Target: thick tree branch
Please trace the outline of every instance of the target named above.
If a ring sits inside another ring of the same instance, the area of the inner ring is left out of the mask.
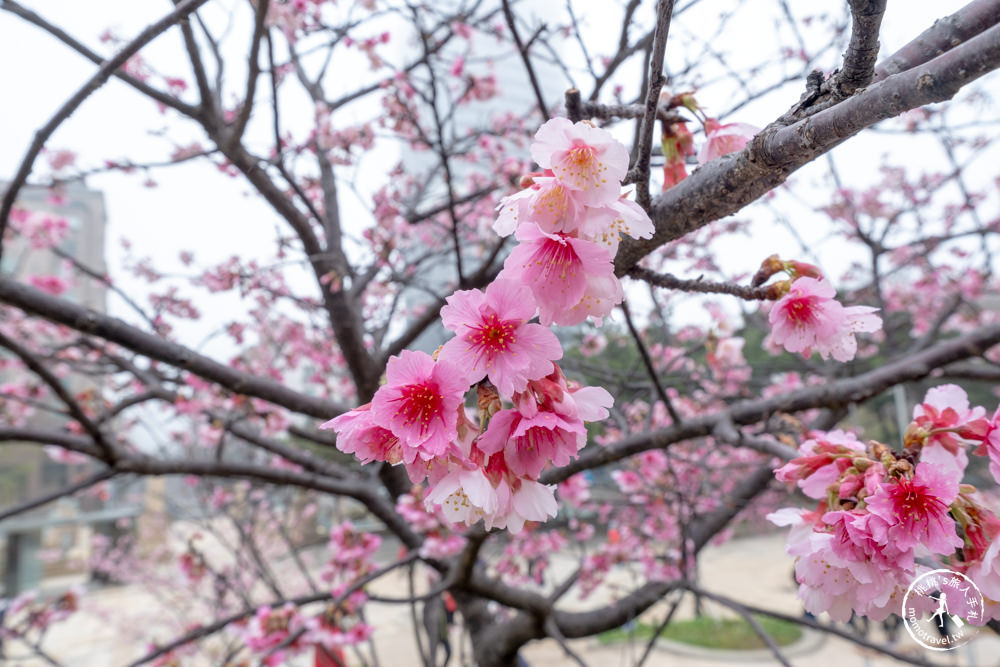
[[[117,473],[111,469],[104,469],[75,483],[9,508],[0,511],[0,521],[2,521],[76,493],[115,476]]]
[[[936,21],[933,25],[877,66],[874,71],[873,82],[877,82],[889,76],[905,71],[922,64],[946,52],[988,29],[1000,23],[1000,0],[974,0],[954,14]]]
[[[7,276],[0,274],[0,301],[29,313],[69,327],[86,334],[97,336],[140,354],[190,372],[236,393],[257,397],[296,412],[323,419],[328,419],[346,411],[347,407],[331,401],[301,393],[271,380],[240,371],[199,354],[191,349],[144,332],[122,321],[18,282]]]
[[[578,472],[609,464],[650,449],[664,448],[674,443],[712,434],[720,422],[729,422],[736,426],[757,423],[776,413],[785,412],[791,413],[818,407],[837,408],[860,402],[875,396],[894,385],[926,377],[937,368],[953,362],[980,355],[1000,341],[1000,323],[982,328],[971,334],[945,341],[911,356],[907,356],[855,377],[842,379],[769,398],[740,402],[721,412],[689,418],[680,426],[674,426],[630,436],[611,446],[591,449],[566,466],[543,474],[541,482],[548,484],[561,482]]]
[[[45,429],[28,427],[0,427],[0,442],[25,442],[43,445],[55,445],[70,451],[81,453],[96,459],[101,459],[101,452],[92,442],[89,438],[61,431],[50,431]]]

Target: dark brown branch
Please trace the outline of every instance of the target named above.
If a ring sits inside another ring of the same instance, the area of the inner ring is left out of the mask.
[[[1000,66],[1000,26],[996,26],[921,66],[882,80],[836,105],[789,126],[773,124],[764,130],[741,152],[713,160],[655,199],[649,212],[657,231],[651,239],[636,241],[628,238],[621,246],[615,261],[617,275],[622,276],[641,259],[657,248],[726,215],[734,213],[784,182],[792,172],[875,123],[921,106],[950,99],[963,87]]]
[[[66,407],[69,413],[90,437],[100,451],[102,459],[111,465],[117,457],[117,453],[98,426],[84,411],[80,404],[54,373],[48,369],[34,353],[12,340],[0,331],[0,346],[9,350],[20,359],[24,365],[44,382]]]
[[[236,393],[257,397],[297,412],[318,418],[327,419],[347,411],[347,407],[328,400],[298,392],[271,380],[243,372],[203,356],[188,348],[144,332],[120,320],[57,297],[18,282],[0,274],[0,301],[19,308],[25,312],[67,326],[83,333],[100,337],[140,354],[190,372]]]
[[[55,445],[70,451],[81,453],[96,459],[101,459],[100,450],[87,438],[61,431],[52,431],[38,428],[16,427],[0,427],[0,442],[27,442],[42,445]]]
[[[636,200],[639,205],[648,210],[650,203],[649,185],[652,142],[660,94],[665,79],[663,71],[666,44],[673,10],[674,0],[658,0],[656,7],[656,21],[653,38],[645,103],[645,108],[639,132],[635,164],[632,171],[626,178],[626,182],[636,183]]]
[[[503,0],[502,4],[504,16],[512,37],[518,49],[519,54],[522,60],[536,99],[538,109],[544,121],[548,121],[550,117],[538,79],[530,58],[528,48],[523,42],[517,29],[515,17],[511,9],[509,0]]]
[[[982,355],[986,350],[1000,342],[1000,324],[992,324],[970,334],[942,342],[916,354],[907,356],[855,377],[842,379],[769,398],[739,402],[720,412],[689,418],[683,424],[627,437],[615,445],[592,449],[566,466],[543,474],[540,481],[547,484],[561,482],[578,472],[609,464],[648,450],[667,447],[674,443],[712,434],[720,422],[729,422],[736,426],[757,423],[780,411],[792,413],[818,407],[838,408],[869,399],[894,385],[926,377],[937,368],[953,362]]]
[[[186,22],[180,26],[184,44],[193,72],[200,99],[199,116],[202,122],[216,121],[221,118],[221,89],[217,88],[214,92],[209,83],[207,73],[195,35],[190,23]],[[221,83],[222,71],[217,71],[216,84]],[[217,66],[221,68],[221,62],[217,62]],[[208,36],[210,44],[214,41]],[[178,0],[170,0],[176,4]]]
[[[729,283],[721,283],[705,281],[700,278],[692,280],[688,279],[681,279],[671,274],[659,274],[642,267],[633,267],[627,275],[634,278],[662,288],[681,290],[688,292],[729,294],[748,301],[770,299],[767,287],[747,287]]]
[[[31,173],[35,160],[49,138],[62,123],[71,116],[80,105],[94,92],[106,83],[116,70],[143,47],[166,31],[169,27],[182,20],[209,0],[184,0],[169,14],[149,26],[111,58],[104,62],[97,71],[70,99],[66,101],[47,123],[37,131],[33,140],[6,192],[0,205],[0,257],[3,251],[2,241],[12,207],[17,195]]]
[[[875,67],[879,49],[879,30],[886,8],[887,0],[849,0],[852,17],[852,33],[840,73],[836,76],[835,87],[837,94],[844,97],[852,95],[855,91],[866,86],[871,82]]]
[[[229,141],[235,143],[242,138],[251,115],[254,104],[257,83],[260,72],[259,56],[261,41],[266,29],[265,21],[269,6],[269,0],[258,0],[255,10],[256,14],[255,23],[248,60],[248,69],[245,98],[236,118],[232,124]],[[275,148],[280,152],[280,145]]]

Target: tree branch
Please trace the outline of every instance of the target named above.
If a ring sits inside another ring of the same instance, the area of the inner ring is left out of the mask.
[[[954,14],[935,21],[933,25],[876,67],[873,76],[873,82],[877,82],[887,77],[905,71],[922,64],[946,52],[988,29],[1000,23],[1000,0],[974,0]]]
[[[201,355],[191,349],[144,332],[120,320],[20,283],[7,276],[0,275],[0,301],[19,308],[25,312],[69,327],[83,333],[100,337],[137,353],[187,371],[239,394],[257,397],[296,412],[323,419],[329,419],[348,410],[345,406],[328,400],[298,392],[271,380],[239,371]]]
[[[34,353],[12,340],[0,331],[0,347],[6,348],[16,355],[29,370],[34,373],[44,382],[66,407],[70,415],[75,419],[91,438],[101,453],[101,459],[112,465],[117,457],[117,453],[98,426],[84,411],[80,404],[64,385],[59,378],[48,369]]]
[[[680,290],[688,292],[729,294],[748,301],[759,300],[769,300],[768,287],[747,287],[730,283],[721,283],[705,281],[700,278],[692,280],[679,278],[671,274],[659,274],[645,268],[637,266],[628,271],[628,276],[662,288]]]
[[[73,494],[113,477],[118,473],[111,469],[105,469],[78,482],[6,509],[0,511],[0,521],[4,520]]]
[[[524,44],[517,29],[515,18],[510,6],[509,0],[503,0],[502,3],[504,16],[525,68],[536,99],[538,109],[543,119],[543,122],[548,121],[550,117],[546,103],[533,66],[530,59],[528,49]]]

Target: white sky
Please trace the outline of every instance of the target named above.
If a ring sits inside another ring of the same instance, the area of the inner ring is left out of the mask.
[[[115,274],[121,263],[120,237],[130,238],[136,256],[154,255],[161,267],[180,271],[176,257],[182,249],[195,249],[199,266],[224,260],[232,255],[259,256],[272,253],[268,240],[279,221],[241,180],[221,177],[211,165],[195,162],[184,166],[158,170],[152,175],[160,187],[143,188],[144,176],[111,174],[88,178],[89,186],[104,191],[108,215],[108,267]],[[0,178],[9,179],[16,169],[35,130],[93,73],[95,67],[34,27],[5,12],[0,12],[0,61],[9,64],[0,69],[0,87],[6,98],[0,107]],[[170,111],[159,124],[152,103],[114,80],[91,97],[55,134],[48,146],[76,150],[80,166],[97,165],[105,158],[161,159],[169,153],[171,143],[148,132],[152,128],[182,127],[183,138],[171,135],[179,144],[203,139],[197,129],[173,121]],[[169,2],[47,0],[28,4],[97,50],[107,53],[97,38],[108,27],[129,38],[170,9]],[[889,54],[939,18],[966,4],[962,1],[934,2],[890,2],[882,33],[883,54]],[[909,136],[897,141],[854,140],[836,151],[839,157],[853,164],[849,175],[861,182],[873,176],[879,154],[891,151],[898,162],[908,153],[919,154],[919,145]],[[746,106],[735,120],[763,126],[798,98],[802,83],[788,85],[782,95],[773,95]],[[164,73],[190,78],[180,52],[180,34],[175,30],[145,48],[142,55],[162,69],[164,63],[176,63],[177,71]],[[596,46],[610,39],[601,1],[576,5]],[[738,26],[745,29],[748,43],[767,28],[766,12],[757,11],[762,0],[751,0],[738,17]],[[734,239],[734,270],[751,271],[762,258],[776,249],[771,245],[757,253],[746,252],[746,239]],[[729,100],[708,88],[698,99],[711,111],[724,109]],[[713,2],[702,0],[705,29],[713,29]],[[344,195],[346,214],[363,213],[364,204]],[[801,171],[797,179],[815,178],[823,168],[821,164]],[[790,2],[795,11],[807,11],[803,0]],[[311,105],[300,108],[302,119],[311,117]],[[672,33],[672,45],[681,44],[681,32]],[[727,41],[726,46],[738,52],[743,45]],[[242,39],[236,39],[235,46],[243,49]],[[233,35],[242,38],[244,34],[234,28]],[[112,301],[112,313],[120,308]]]

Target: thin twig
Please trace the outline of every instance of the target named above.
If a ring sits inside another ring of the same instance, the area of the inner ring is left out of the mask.
[[[729,294],[748,301],[773,299],[773,296],[768,296],[768,287],[746,287],[730,283],[722,283],[707,281],[700,279],[682,279],[670,274],[660,274],[642,267],[634,267],[626,273],[631,277],[659,287],[689,292]]]
[[[507,25],[510,31],[524,65],[536,98],[537,107],[544,121],[548,121],[550,118],[541,88],[535,71],[530,59],[528,48],[523,42],[517,29],[515,17],[510,6],[509,0],[502,0],[503,11]]]
[[[105,469],[76,483],[11,507],[0,511],[0,521],[1,521],[44,505],[57,500],[63,497],[71,495],[115,476],[117,472],[111,469]]]
[[[637,183],[636,199],[640,206],[648,211],[651,201],[649,191],[650,162],[653,134],[660,93],[665,78],[663,72],[665,50],[674,0],[658,0],[656,8],[656,25],[654,31],[645,104],[645,111],[639,131],[639,139],[637,144],[636,163],[625,182]]]
[[[658,395],[668,412],[674,425],[680,425],[682,420],[660,381],[659,376],[651,357],[634,323],[626,301],[622,301],[620,307],[625,317],[627,326],[632,336],[644,365]]]

